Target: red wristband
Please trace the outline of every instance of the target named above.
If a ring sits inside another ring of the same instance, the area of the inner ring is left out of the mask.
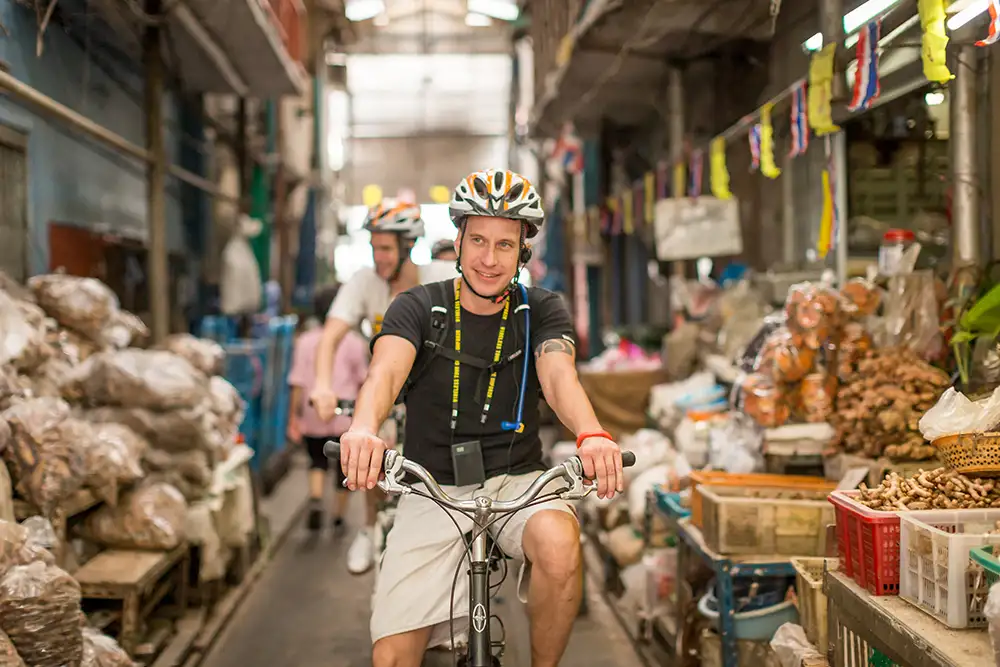
[[[613,440],[612,436],[606,431],[599,431],[595,432],[585,432],[578,435],[576,441],[576,445],[578,449],[582,445],[583,441],[589,438],[596,437],[604,438],[609,440]]]

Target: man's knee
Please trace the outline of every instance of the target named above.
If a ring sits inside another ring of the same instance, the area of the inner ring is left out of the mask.
[[[406,633],[388,636],[374,642],[372,659],[373,667],[420,667],[429,637],[430,628]]]
[[[528,521],[525,527],[523,542],[525,555],[531,563],[533,571],[553,579],[568,579],[579,572],[581,565],[580,528],[576,517],[566,512],[555,510],[543,510],[533,515]]]

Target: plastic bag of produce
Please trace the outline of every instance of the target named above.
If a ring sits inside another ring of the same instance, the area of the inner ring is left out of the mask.
[[[1,414],[11,428],[11,442],[3,454],[10,466],[17,491],[44,515],[49,517],[58,504],[83,486],[85,469],[83,454],[76,441],[72,439],[73,428],[62,429],[61,425],[68,417],[70,408],[63,400],[52,398],[39,398],[22,402],[12,406]]]
[[[10,568],[0,580],[0,627],[9,637],[23,660],[32,667],[60,667],[79,665],[82,657],[82,634],[80,624],[80,587],[73,577],[58,567],[44,562],[36,562]]]
[[[13,485],[6,465],[0,459],[0,520],[11,522],[15,522],[15,515],[13,503]],[[0,420],[0,432],[6,423]],[[1,439],[3,434],[0,434]],[[0,447],[1,452],[3,447]]]
[[[83,395],[89,404],[141,408],[160,411],[190,408],[205,400],[208,388],[208,378],[193,367],[183,358],[170,352],[135,349],[101,352],[90,357],[76,369],[66,388],[68,395]]]
[[[32,322],[31,312],[33,305],[17,301],[4,292],[0,290],[0,366],[8,364],[20,370],[35,368],[53,353],[46,343],[43,317],[41,322]]]
[[[146,480],[139,486],[123,494],[117,507],[102,506],[86,517],[80,529],[81,536],[108,547],[159,550],[170,550],[176,547],[183,541],[187,510],[187,503],[179,491],[171,485]]]
[[[930,441],[946,436],[962,433],[982,433],[994,430],[1000,422],[1000,387],[989,396],[977,401],[971,401],[962,393],[957,391],[952,387],[948,387],[932,407],[921,417],[918,425],[924,438]]]
[[[189,508],[185,532],[189,543],[199,545],[200,559],[198,574],[200,582],[215,581],[225,576],[228,551],[222,543],[214,523],[211,509],[207,503],[200,503]]]
[[[777,382],[795,382],[800,380],[812,370],[816,356],[815,350],[807,347],[797,347],[790,332],[783,327],[772,332],[765,341],[763,346],[754,365],[754,370],[770,376]]]
[[[210,412],[202,405],[192,409],[157,412],[140,408],[105,407],[88,410],[83,413],[85,419],[96,422],[123,424],[148,441],[152,447],[173,452],[200,449],[211,451],[213,442],[209,417]]]
[[[23,525],[12,522],[0,521],[0,578],[13,566],[25,565],[38,561],[54,565],[54,558],[48,549],[46,542],[46,535],[42,532],[32,530],[32,525]],[[51,531],[51,525],[46,520],[42,519]]]
[[[758,373],[746,377],[741,384],[742,400],[742,410],[761,426],[767,428],[774,428],[787,422],[790,416],[792,401],[785,390],[770,378]]]
[[[135,663],[124,649],[112,638],[91,627],[84,627],[82,631],[83,649],[81,667],[135,667]]]
[[[217,342],[208,339],[198,338],[189,334],[176,334],[167,337],[164,341],[156,345],[154,349],[166,350],[184,358],[194,367],[203,373],[210,376],[221,373],[225,357],[225,351]]]
[[[120,485],[130,485],[143,477],[144,472],[141,465],[142,450],[136,451],[137,436],[126,427],[119,424],[93,424],[82,420],[68,419],[66,423],[71,422],[78,425],[81,432],[79,441],[85,452],[87,475],[87,484],[98,498],[113,507],[117,505]]]
[[[211,376],[210,381],[210,392],[212,400],[213,410],[219,417],[223,424],[227,426],[234,426],[237,430],[244,417],[246,404],[236,388],[227,380],[220,376]]]
[[[121,340],[122,333],[115,330],[119,320],[120,307],[117,297],[111,289],[97,279],[57,274],[48,274],[33,277],[28,280],[28,286],[34,294],[39,305],[62,325],[82,334],[102,347],[128,345],[129,339]]]
[[[149,473],[147,479],[167,483],[177,488],[188,501],[200,499],[206,496],[212,481],[212,473],[207,453],[201,450],[194,450],[172,454],[162,450],[150,449],[143,458],[143,467]]]
[[[48,344],[56,353],[56,358],[75,366],[83,362],[89,357],[101,349],[97,344],[71,329],[55,328],[46,332],[46,340]]]
[[[796,346],[818,349],[825,343],[840,324],[842,301],[838,292],[824,285],[812,283],[801,283],[790,288],[785,304],[785,324]]]

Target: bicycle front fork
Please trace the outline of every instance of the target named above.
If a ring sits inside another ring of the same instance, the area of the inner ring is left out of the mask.
[[[499,657],[493,655],[493,645],[491,640],[490,585],[489,579],[490,559],[488,548],[487,532],[483,531],[474,537],[471,550],[471,561],[469,573],[470,583],[469,629],[468,652],[460,664],[466,667],[500,667]],[[480,530],[477,525],[474,531]]]

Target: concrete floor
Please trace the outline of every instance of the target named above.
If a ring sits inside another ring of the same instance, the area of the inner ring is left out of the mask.
[[[337,540],[328,529],[312,538],[302,525],[293,525],[265,571],[201,665],[205,667],[370,667],[369,606],[373,575],[351,576],[343,565],[351,534]],[[588,581],[589,615],[578,620],[563,665],[575,667],[636,667],[642,664],[624,632],[598,593],[594,578]],[[503,617],[508,635],[504,667],[530,667],[526,616],[513,591],[516,573],[501,592],[503,602],[494,606],[494,611]],[[288,507],[300,507],[305,495],[305,473],[299,461],[262,509],[271,519],[273,534],[279,534],[290,519],[300,523],[301,517]],[[359,497],[351,505],[350,522],[357,526],[364,512]]]

